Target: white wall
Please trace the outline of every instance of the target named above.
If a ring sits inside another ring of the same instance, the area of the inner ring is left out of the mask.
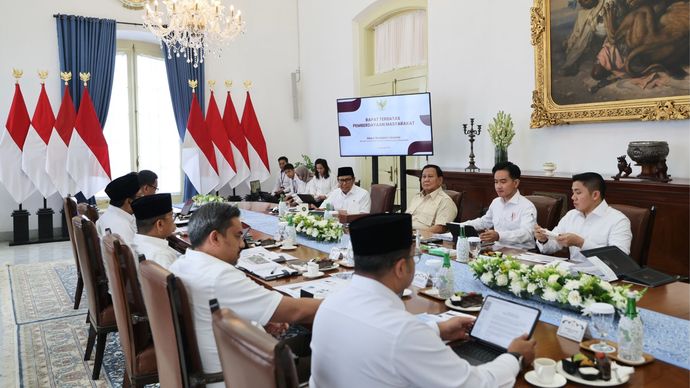
[[[496,0],[474,1],[433,0],[428,3],[429,31],[429,89],[432,94],[435,155],[429,160],[442,166],[462,168],[468,164],[469,143],[460,126],[472,117],[485,128],[499,109],[512,114],[517,134],[509,150],[509,158],[526,170],[540,170],[543,162],[552,161],[558,164],[558,170],[564,172],[597,171],[605,175],[616,173],[616,157],[625,154],[629,142],[635,140],[664,140],[670,144],[669,173],[676,177],[690,177],[688,153],[690,146],[689,121],[654,122],[629,121],[625,122],[581,124],[540,129],[529,129],[531,94],[534,88],[534,50],[530,43],[530,8],[533,4],[531,0]],[[322,155],[337,162],[339,153],[336,135],[337,122],[334,99],[354,95],[352,18],[374,1],[332,1],[310,0],[300,2],[304,102],[304,125],[311,135],[310,153]],[[484,169],[493,167],[494,150],[487,132],[483,132],[475,142],[476,164]]]

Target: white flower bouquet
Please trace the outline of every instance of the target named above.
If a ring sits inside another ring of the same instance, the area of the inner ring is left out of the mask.
[[[496,147],[505,150],[510,145],[515,134],[513,127],[514,126],[511,115],[507,114],[502,111],[499,111],[494,119],[489,125],[488,130],[492,141]]]
[[[203,205],[207,203],[216,202],[224,202],[225,200],[223,197],[215,195],[210,194],[206,195],[198,194],[194,196],[193,195],[192,199],[195,205],[199,206]]]
[[[540,300],[572,310],[581,311],[593,303],[598,302],[613,304],[619,311],[624,311],[627,303],[626,295],[631,285],[615,286],[595,276],[584,274],[572,274],[566,269],[558,266],[548,265],[539,265],[529,266],[521,263],[509,256],[498,257],[494,256],[480,256],[477,260],[471,261],[469,265],[476,278],[489,287],[500,291],[509,292],[522,298]],[[646,289],[638,293],[638,300],[642,297]]]
[[[296,232],[307,237],[318,241],[331,242],[338,242],[343,234],[343,225],[336,219],[325,219],[322,217],[309,214],[297,214],[293,216],[293,222]]]

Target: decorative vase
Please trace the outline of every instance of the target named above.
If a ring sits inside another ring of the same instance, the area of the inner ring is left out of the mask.
[[[495,163],[493,164],[497,164],[501,162],[505,162],[508,161],[508,157],[507,148],[501,148],[497,146],[496,145],[495,152]]]

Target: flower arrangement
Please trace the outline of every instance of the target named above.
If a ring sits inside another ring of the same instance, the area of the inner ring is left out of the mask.
[[[338,242],[343,234],[343,225],[336,220],[338,219],[325,219],[322,217],[309,214],[297,214],[292,216],[296,232],[314,240],[329,242]]]
[[[549,303],[557,304],[564,308],[580,311],[595,302],[610,303],[620,311],[624,311],[626,306],[626,297],[631,285],[615,286],[595,276],[586,274],[572,274],[565,268],[553,265],[537,265],[531,266],[521,263],[509,256],[480,256],[477,260],[471,261],[469,265],[476,278],[489,287],[500,291],[509,292],[522,298],[539,299]],[[638,300],[642,297],[646,289],[638,293]]]
[[[225,200],[224,198],[216,195],[209,194],[207,195],[198,194],[194,196],[193,195],[192,199],[195,205],[200,206],[207,203],[216,202],[224,202]]]
[[[494,119],[489,125],[488,130],[492,141],[497,148],[506,150],[512,142],[515,132],[513,129],[513,123],[511,115],[507,114],[502,111],[499,111]]]

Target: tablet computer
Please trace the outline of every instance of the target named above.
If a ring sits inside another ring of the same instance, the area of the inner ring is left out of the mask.
[[[312,195],[308,194],[297,194],[297,195],[301,200],[303,203],[312,204],[316,204],[317,202],[317,200]]]

